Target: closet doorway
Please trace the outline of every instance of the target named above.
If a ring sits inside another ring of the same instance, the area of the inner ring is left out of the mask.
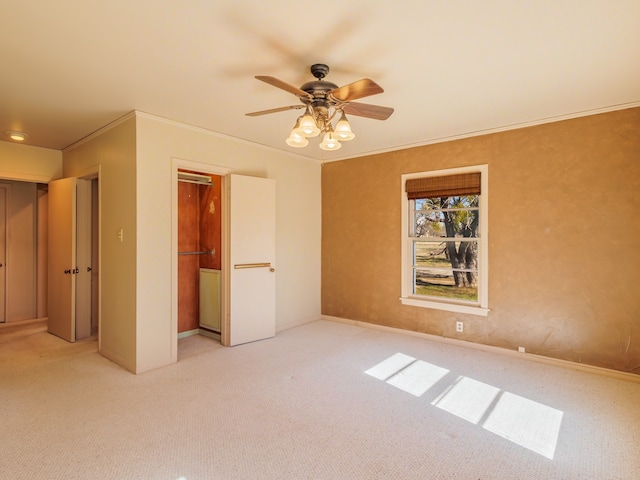
[[[178,338],[200,333],[220,340],[221,333],[222,243],[222,177],[215,174],[207,174],[191,170],[178,169],[178,231],[177,235],[178,247],[177,255],[178,283]]]
[[[234,174],[229,169],[173,158],[174,176],[172,190],[172,276],[171,359],[178,362],[178,338],[196,334],[215,336],[223,346],[232,346],[274,337],[276,328],[276,271],[275,264],[276,222],[275,179]],[[180,206],[179,192],[180,185],[189,182],[177,180],[179,175],[184,176],[190,174],[210,178],[214,186],[191,187],[191,197],[187,194],[180,195],[192,206],[190,210]],[[219,299],[219,306],[215,305],[215,312],[220,315],[219,333],[207,325],[208,321],[201,312],[207,308],[201,305],[202,298]],[[214,245],[202,231],[208,229],[214,231],[216,239]],[[213,270],[220,275],[214,278],[201,276],[207,270]],[[195,192],[203,188],[210,197]],[[188,239],[181,238],[187,231],[192,238]]]

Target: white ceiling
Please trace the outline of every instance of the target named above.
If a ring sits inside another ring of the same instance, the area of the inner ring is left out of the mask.
[[[0,78],[0,133],[15,129],[29,133],[28,144],[61,150],[134,109],[314,159],[332,160],[426,144],[446,139],[640,105],[640,0],[494,0],[472,1],[430,0],[293,2],[289,0],[110,0],[0,1],[0,43],[2,47]],[[304,149],[289,148],[284,142],[300,111],[288,111],[250,118],[245,113],[299,103],[294,95],[254,79],[254,75],[270,75],[296,86],[313,79],[308,69],[312,63],[325,63],[332,67],[327,79],[341,86],[363,78],[372,78],[385,89],[384,93],[357,101],[396,108],[394,114],[386,121],[350,116],[356,138],[335,153],[319,150],[316,138]]]

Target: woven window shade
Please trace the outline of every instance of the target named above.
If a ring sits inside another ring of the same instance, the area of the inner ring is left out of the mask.
[[[408,199],[413,199],[443,197],[470,195],[478,195],[481,193],[480,184],[480,172],[469,173],[447,176],[407,179],[405,187]]]

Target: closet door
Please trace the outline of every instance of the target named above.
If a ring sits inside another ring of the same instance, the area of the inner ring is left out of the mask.
[[[53,334],[71,342],[75,342],[75,306],[76,258],[76,178],[67,178],[49,182],[48,222],[48,331]]]
[[[48,326],[49,332],[71,342],[91,336],[91,182],[71,177],[49,182],[48,243]]]
[[[229,339],[223,338],[224,344],[232,346],[264,339],[275,336],[276,312],[276,285],[275,264],[276,242],[276,197],[275,180],[237,175],[229,175],[230,204],[230,317],[227,331]]]

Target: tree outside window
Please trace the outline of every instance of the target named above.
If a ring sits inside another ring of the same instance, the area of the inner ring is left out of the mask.
[[[403,254],[405,261],[403,269],[403,303],[416,304],[438,308],[439,304],[453,303],[484,310],[478,314],[486,314],[486,238],[483,238],[486,227],[481,196],[482,171],[487,169],[479,166],[478,170],[463,169],[447,171],[439,176],[436,172],[422,176],[418,174],[407,175],[403,185],[407,202],[405,231],[407,238]]]
[[[458,195],[413,199],[413,229],[413,248],[414,294],[450,298],[456,300],[478,302],[478,254],[479,220],[479,195]]]

